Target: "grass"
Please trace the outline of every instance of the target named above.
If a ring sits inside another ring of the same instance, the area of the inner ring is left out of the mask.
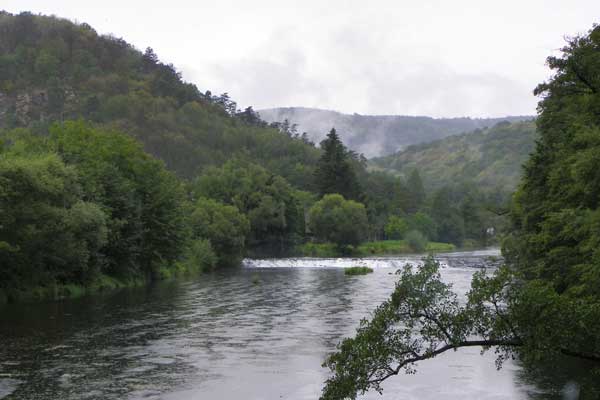
[[[324,258],[339,257],[341,253],[338,248],[334,244],[330,243],[306,243],[296,247],[296,251],[300,256],[311,257],[320,257]]]
[[[358,246],[357,251],[361,256],[370,255],[386,255],[401,254],[414,253],[414,251],[405,240],[385,240],[383,241],[367,242]],[[436,242],[428,242],[424,250],[429,253],[452,251],[456,249],[454,245],[452,244]]]
[[[320,257],[327,258],[347,256],[352,256],[361,257],[375,255],[385,255],[404,254],[415,253],[405,240],[384,240],[364,243],[353,249],[342,252],[333,243],[307,243],[296,247],[296,251],[300,256],[311,257]],[[436,242],[428,242],[425,249],[426,253],[446,252],[456,250],[456,247],[452,244]]]
[[[344,270],[344,274],[347,275],[351,276],[360,275],[365,275],[373,272],[373,269],[363,266],[356,266],[354,267],[345,268]]]

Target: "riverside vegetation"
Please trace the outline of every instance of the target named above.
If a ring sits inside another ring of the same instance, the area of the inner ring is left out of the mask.
[[[345,339],[324,363],[332,372],[322,391],[322,399],[352,399],[371,389],[382,391],[381,383],[402,372],[414,373],[416,363],[462,347],[495,348],[499,367],[508,357],[518,357],[528,369],[541,362],[553,366],[566,356],[600,365],[600,27],[594,26],[587,34],[569,39],[560,56],[547,58],[556,75],[535,90],[541,97],[536,123],[538,139],[514,196],[470,181],[448,182],[434,188],[424,184],[418,170],[405,171],[402,177],[367,169],[365,158],[347,149],[333,128],[318,147],[286,123],[267,124],[249,107],[242,112],[227,94],[215,96],[183,81],[173,66],[161,63],[151,48],[142,53],[119,38],[98,35],[89,25],[24,13],[15,16],[3,11],[0,16],[0,293],[3,300],[16,301],[25,297],[56,297],[167,278],[180,273],[236,265],[246,253],[287,254],[296,247],[324,246],[339,254],[361,251],[383,252],[398,245],[421,251],[434,241],[453,246],[490,244],[504,234],[503,248],[506,264],[491,274],[476,272],[466,302],[460,302],[450,286],[441,280],[438,263],[431,257],[417,271],[408,266],[400,271],[393,295],[361,323],[354,338]],[[593,388],[581,387],[584,398],[597,398],[600,394]]]
[[[227,93],[216,96],[184,81],[173,65],[161,63],[150,47],[142,53],[120,38],[98,35],[88,24],[26,13],[15,15],[0,11],[0,255],[0,297],[2,301],[46,297],[54,298],[166,278],[188,271],[236,265],[245,254],[265,255],[303,253],[305,249],[326,247],[336,256],[356,252],[372,254],[433,249],[430,240],[460,246],[471,243],[488,244],[498,239],[488,231],[501,232],[506,222],[488,209],[506,206],[494,192],[479,191],[474,185],[450,185],[435,192],[426,191],[416,169],[406,180],[383,172],[368,172],[365,157],[347,149],[334,128],[318,147],[286,122],[266,124],[251,107],[241,111]]]
[[[496,349],[498,367],[509,358],[518,356],[524,366],[533,369],[542,364],[554,366],[566,357],[591,363],[591,368],[600,373],[600,196],[600,26],[594,26],[587,34],[569,39],[560,56],[548,58],[548,65],[556,72],[549,81],[539,85],[534,92],[541,97],[537,122],[539,138],[532,156],[526,164],[523,178],[515,195],[511,211],[511,229],[502,247],[507,263],[490,275],[483,271],[475,274],[465,304],[461,303],[449,285],[441,281],[438,262],[431,258],[418,270],[407,267],[399,271],[400,277],[392,296],[375,311],[370,319],[363,320],[354,337],[344,340],[326,362],[332,373],[323,390],[321,399],[353,399],[368,390],[382,391],[381,383],[402,372],[414,374],[417,363],[458,348],[475,346],[485,350]],[[598,386],[584,385],[579,388],[580,398],[599,398]]]

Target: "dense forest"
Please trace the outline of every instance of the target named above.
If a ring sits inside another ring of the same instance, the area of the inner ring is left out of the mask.
[[[522,167],[529,157],[534,148],[535,141],[537,137],[534,121],[514,122],[503,121],[490,128],[480,129],[470,132],[427,143],[410,146],[400,152],[384,157],[374,159],[370,161],[375,167],[395,171],[402,176],[407,176],[416,168],[420,173],[426,188],[439,188],[450,182],[471,182],[489,190],[511,193],[516,189],[522,173]]]
[[[251,159],[301,187],[307,184],[304,176],[310,176],[319,152],[301,139],[280,134],[280,129],[266,126],[252,109],[238,110],[236,103],[225,93],[216,97],[209,92],[201,93],[194,85],[184,82],[174,66],[161,63],[150,47],[142,53],[120,38],[99,35],[87,24],[75,24],[67,20],[24,13],[15,16],[0,12],[0,128],[29,127],[35,132],[45,132],[52,122],[80,118],[127,133],[141,142],[147,152],[163,160],[168,168],[185,178],[192,178],[205,166],[222,164],[234,155]]]
[[[443,278],[440,263],[431,255],[397,270],[395,279],[385,272],[378,274],[395,283],[391,296],[359,323],[355,336],[342,341],[323,363],[331,371],[322,391],[322,400],[354,399],[370,390],[382,391],[383,382],[401,373],[415,374],[415,364],[467,346],[494,350],[498,369],[506,360],[518,358],[520,367],[535,370],[541,364],[552,367],[570,359],[600,373],[600,55],[600,25],[594,25],[587,33],[569,38],[559,54],[546,59],[553,75],[533,92],[540,98],[537,117],[477,120],[462,118],[445,120],[417,117],[335,115],[330,119],[316,118],[327,112],[304,109],[266,110],[263,117],[250,106],[241,111],[227,93],[216,95],[185,81],[173,65],[162,63],[151,48],[141,51],[120,38],[97,34],[91,26],[55,17],[0,12],[0,303],[62,298],[126,286],[141,285],[183,274],[236,268],[246,256],[361,256],[501,246],[503,259],[490,261],[494,271],[476,270],[465,299]],[[258,279],[246,274],[234,286],[246,294],[251,283],[260,301],[244,301],[270,319],[269,307],[278,308]],[[51,357],[76,350],[62,343],[63,337],[79,333],[62,329],[70,322],[51,320],[53,333],[42,348]],[[146,324],[164,324],[166,342],[172,343],[171,328],[188,325],[186,335],[205,335],[195,322],[188,324],[170,314],[162,320],[153,308]],[[126,348],[134,348],[139,359],[139,343],[166,347],[134,330],[121,330],[119,337],[134,332]],[[226,324],[242,329],[240,319],[230,319],[229,305],[217,305],[205,313],[225,314]],[[171,360],[152,352],[152,370],[166,369]],[[599,398],[598,385],[580,386],[581,398]],[[62,379],[88,379],[88,374],[74,377],[50,362]],[[396,153],[368,162],[364,154],[381,154],[384,148]],[[319,291],[328,291],[330,284],[302,278]],[[348,275],[370,272],[364,265],[349,267]],[[344,296],[332,307],[347,310],[351,301]],[[198,305],[196,299],[184,299],[186,314]],[[239,338],[247,332],[240,329],[231,346],[246,346]],[[353,291],[360,276],[330,275],[351,280]],[[315,307],[324,307],[327,301],[317,296],[311,299]],[[334,338],[346,329],[343,323],[332,327]],[[231,276],[223,272],[213,281],[218,285]],[[288,330],[289,314],[277,321]],[[93,319],[93,330],[109,318]],[[24,364],[38,364],[39,352]],[[314,337],[305,325],[300,334]]]
[[[461,347],[475,346],[496,351],[498,366],[511,357],[518,356],[522,364],[533,369],[540,365],[554,366],[565,361],[567,357],[588,365],[597,372],[600,359],[600,110],[600,26],[594,26],[587,34],[569,39],[560,56],[551,56],[546,61],[554,73],[552,79],[536,87],[535,94],[541,97],[537,127],[539,137],[513,200],[510,233],[502,245],[507,264],[491,275],[481,272],[475,274],[466,304],[459,301],[449,284],[442,282],[437,262],[430,258],[420,270],[405,268],[392,296],[377,309],[370,320],[363,321],[354,338],[344,340],[327,362],[333,374],[323,391],[322,399],[340,399],[353,398],[369,389],[381,390],[382,382],[402,372],[413,373],[415,363]],[[586,399],[599,398],[598,387],[593,384],[580,386],[576,395]]]
[[[478,129],[484,129],[503,121],[514,122],[528,120],[533,117],[521,116],[509,116],[502,118],[435,118],[420,116],[344,114],[335,111],[298,107],[285,107],[259,110],[262,118],[269,122],[279,122],[286,121],[298,131],[307,133],[310,140],[317,142],[321,141],[331,127],[336,127],[340,133],[342,139],[350,149],[363,154],[369,158],[389,155],[402,150],[408,146],[432,141]]]
[[[226,93],[216,96],[184,81],[173,65],[161,63],[150,47],[142,53],[120,38],[98,35],[88,24],[26,13],[15,15],[0,13],[0,209],[0,266],[1,284],[11,300],[32,287],[64,296],[76,286],[103,287],[166,277],[182,271],[237,264],[245,254],[353,254],[424,250],[433,241],[461,247],[494,243],[507,222],[496,213],[505,206],[505,198],[462,182],[427,191],[416,169],[405,179],[383,172],[368,172],[365,156],[348,148],[335,128],[317,145],[287,121],[267,123],[250,106],[241,111]],[[62,242],[68,242],[67,251],[58,250]]]

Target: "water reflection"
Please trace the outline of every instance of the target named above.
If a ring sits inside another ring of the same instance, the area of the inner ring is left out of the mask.
[[[359,320],[389,295],[397,278],[392,272],[405,262],[419,263],[418,256],[400,259],[376,259],[364,261],[377,267],[373,274],[359,277],[346,277],[341,269],[327,267],[348,261],[340,260],[308,260],[250,263],[253,267],[205,275],[194,281],[162,283],[153,287],[128,290],[110,295],[56,303],[13,306],[0,309],[0,398],[17,399],[264,399],[316,399],[327,373],[320,366],[325,356],[341,338],[352,334]],[[481,357],[475,348],[451,353],[421,365],[417,375],[399,377],[387,383],[384,399],[488,399],[560,398],[563,386],[551,385],[533,374],[526,375],[515,363],[507,363],[499,373],[495,370],[492,353]],[[465,293],[475,266],[480,266],[489,254],[446,255],[442,272],[445,279],[454,283],[456,291]],[[375,393],[365,398],[382,398]],[[326,268],[302,268],[321,265]]]

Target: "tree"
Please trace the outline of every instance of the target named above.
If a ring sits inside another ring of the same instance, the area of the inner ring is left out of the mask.
[[[0,241],[0,287],[18,288],[24,285],[45,284],[50,281],[87,283],[103,266],[104,262],[101,250],[107,242],[107,215],[95,204],[84,201],[76,170],[67,166],[55,154],[27,155],[5,153],[0,158]]]
[[[600,103],[600,26],[596,26],[586,35],[569,39],[562,51],[562,56],[548,58],[547,63],[556,73],[551,80],[538,86],[535,93],[542,97],[538,107],[540,114],[537,120],[537,126],[540,137],[532,156],[525,166],[523,181],[515,196],[512,217],[514,227],[511,236],[505,243],[504,248],[510,262],[520,269],[527,272],[527,277],[552,281],[559,293],[576,296],[588,294],[596,301],[600,301],[600,214],[600,115],[598,111]]]
[[[152,275],[161,267],[175,261],[180,257],[187,233],[183,206],[185,198],[181,183],[166,170],[161,162],[146,154],[135,140],[121,133],[94,129],[82,122],[67,122],[52,127],[50,146],[57,151],[66,164],[74,166],[78,171],[84,196],[105,210],[108,218],[109,240],[103,250],[107,263],[105,272],[121,276]]]
[[[407,209],[406,211],[410,213],[414,213],[418,211],[422,206],[425,200],[425,190],[418,170],[414,169],[410,175],[407,181],[408,199]]]
[[[365,206],[360,203],[350,200],[345,200],[340,194],[330,194],[325,196],[313,205],[309,212],[309,227],[314,236],[320,240],[333,243],[342,249],[346,246],[355,246],[361,243],[366,234],[368,227],[368,223]]]
[[[427,214],[423,212],[418,212],[407,217],[407,222],[410,230],[415,230],[421,232],[429,240],[434,240],[437,236],[437,227],[435,223],[431,217]]]
[[[405,236],[406,242],[412,251],[417,253],[421,253],[425,251],[427,247],[428,242],[426,237],[419,231],[415,230],[410,230],[412,231],[407,232]]]
[[[236,116],[247,124],[252,125],[263,126],[267,124],[263,121],[262,121],[258,112],[254,111],[252,106],[244,108],[244,111],[236,113]]]
[[[349,153],[337,134],[335,129],[332,129],[325,140],[321,141],[321,147],[323,153],[317,164],[317,168],[315,172],[315,178],[316,186],[320,195],[337,193],[348,199],[357,200],[361,197],[361,192],[355,172],[350,162]]]
[[[284,247],[297,241],[304,233],[304,212],[291,185],[284,179],[255,164],[235,159],[229,161],[221,168],[208,168],[194,181],[193,188],[195,196],[213,199],[222,203],[234,206],[247,218],[250,224],[249,245],[253,247],[268,246]]]
[[[409,230],[409,226],[405,219],[398,216],[393,215],[389,217],[388,222],[385,227],[385,234],[388,239],[402,239]]]
[[[454,205],[458,203],[452,193],[452,189],[448,187],[444,187],[434,193],[431,208],[431,212],[437,226],[437,240],[443,242],[455,244],[459,246],[462,244],[465,234],[464,221],[459,209]]]
[[[321,400],[334,400],[353,399],[369,390],[382,391],[381,383],[402,372],[409,374],[416,371],[415,363],[433,358],[445,352],[463,347],[480,347],[483,351],[494,348],[497,355],[496,364],[501,367],[503,361],[518,354],[525,363],[544,357],[570,356],[600,362],[600,352],[591,349],[587,341],[595,343],[600,332],[600,308],[586,307],[559,298],[548,286],[537,283],[515,285],[520,279],[507,268],[502,268],[490,277],[484,271],[475,273],[466,305],[459,302],[451,286],[442,282],[438,263],[430,258],[416,271],[409,265],[398,271],[400,277],[390,298],[377,308],[370,320],[362,320],[354,338],[345,339],[338,346],[337,352],[328,357],[325,364],[333,373],[323,389]]]
[[[228,206],[211,199],[201,198],[195,202],[190,219],[190,223],[192,230],[194,239],[208,239],[218,258],[219,265],[234,265],[240,261],[244,253],[245,247],[245,241],[250,229],[248,220],[239,211],[235,206]]]
[[[149,72],[153,70],[159,63],[159,61],[158,57],[154,51],[151,47],[147,47],[143,55],[142,56],[142,65],[145,72]]]
[[[376,310],[371,320],[363,320],[354,338],[344,340],[326,362],[333,373],[323,391],[322,400],[353,398],[370,389],[381,390],[381,382],[403,371],[413,373],[415,363],[460,347],[477,346],[483,349],[496,348],[498,367],[507,357],[518,356],[525,366],[539,360],[551,365],[566,356],[591,361],[600,368],[600,205],[600,124],[598,84],[600,77],[600,27],[595,26],[587,35],[570,39],[561,57],[549,57],[548,63],[556,72],[553,78],[536,89],[536,94],[543,96],[538,108],[540,114],[537,122],[540,138],[526,167],[522,182],[515,196],[511,216],[514,226],[503,246],[507,264],[490,276],[484,271],[474,274],[467,304],[461,305],[449,286],[440,281],[437,263],[429,259],[417,273],[405,267],[391,297]],[[435,195],[432,211],[443,210],[439,217],[453,215],[454,211],[442,208],[451,197],[449,192]]]

